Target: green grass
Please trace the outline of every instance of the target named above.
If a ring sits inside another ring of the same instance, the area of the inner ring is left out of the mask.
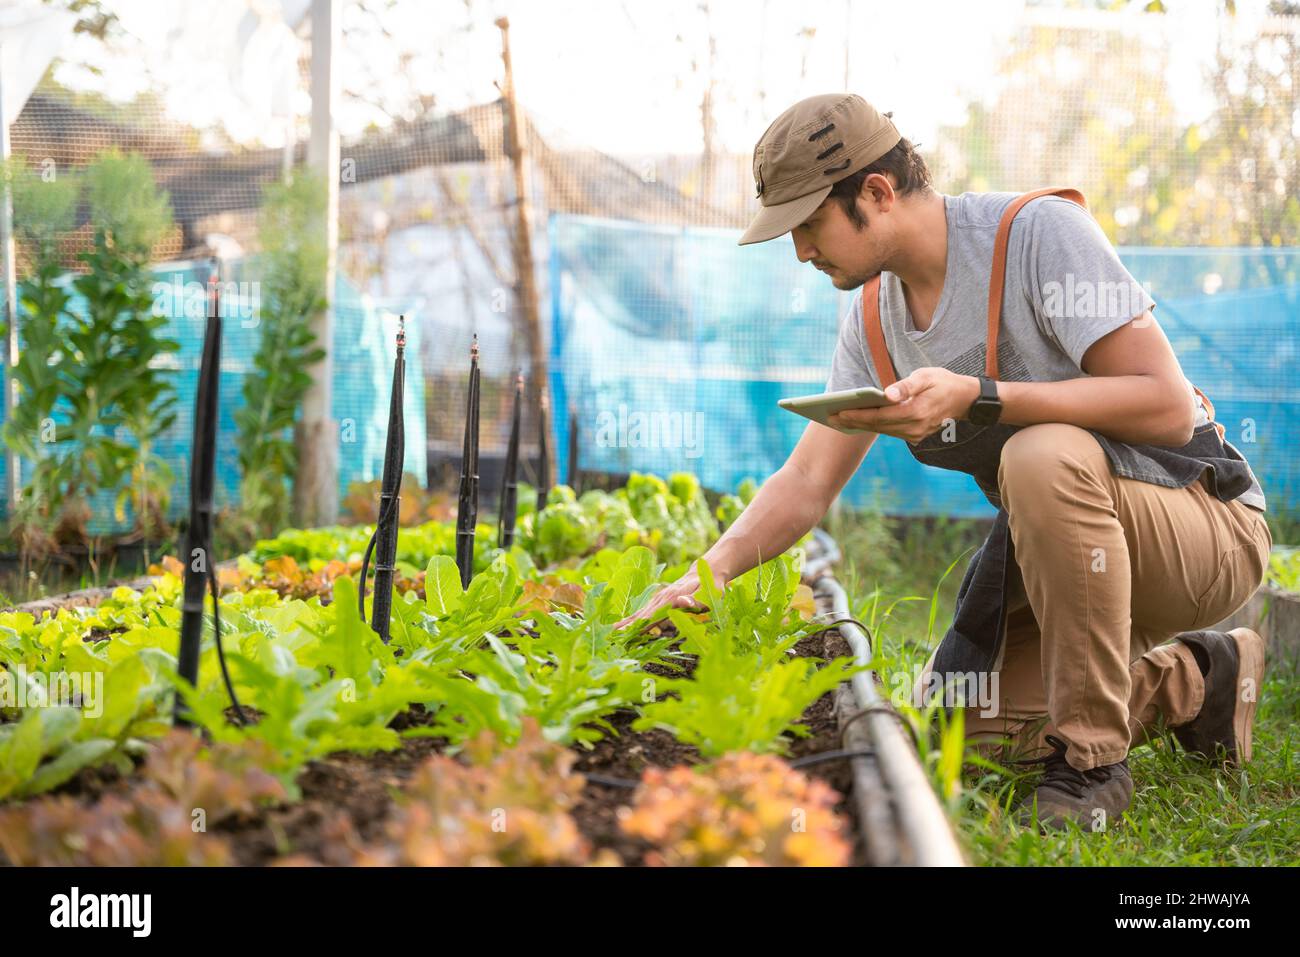
[[[1112,866],[1284,865],[1296,863],[1295,848],[1300,844],[1300,676],[1293,668],[1267,671],[1257,713],[1252,762],[1242,770],[1215,770],[1171,749],[1167,737],[1136,749],[1128,757],[1135,784],[1134,802],[1121,820],[1099,833],[1072,829],[1042,835],[1014,824],[1009,811],[1033,790],[1036,772],[998,766],[965,749],[960,727],[946,727],[906,705],[899,709],[913,722],[923,763],[971,863],[988,866],[1061,865]],[[983,540],[983,529],[969,521],[937,521],[929,525],[846,511],[827,522],[844,555],[837,572],[857,617],[870,626],[886,697],[901,678],[914,676],[950,624],[956,592],[972,549]]]

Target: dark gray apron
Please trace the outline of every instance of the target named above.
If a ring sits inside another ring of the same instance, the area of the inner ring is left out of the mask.
[[[953,622],[937,649],[932,669],[945,688],[951,679],[963,688],[973,675],[997,671],[1005,635],[1009,600],[1023,589],[1006,514],[1002,506],[997,478],[1003,444],[1022,427],[998,423],[982,427],[961,419],[955,423],[955,440],[943,441],[941,431],[908,446],[914,458],[924,464],[971,474],[989,502],[998,509],[991,531],[972,557],[959,588]],[[1179,448],[1127,444],[1088,430],[1104,449],[1115,475],[1173,488],[1186,487],[1208,471],[1208,490],[1222,501],[1231,501],[1252,487],[1251,471],[1243,457],[1224,443],[1222,427],[1213,422],[1213,406],[1199,389],[1211,420],[1195,429],[1190,442]],[[1006,244],[1011,221],[1027,200],[1049,194],[1063,195],[1083,204],[1082,195],[1072,190],[1040,190],[1022,195],[1006,210],[997,237],[990,299],[989,342],[996,343],[1001,307],[1001,287],[1005,277]],[[884,339],[879,310],[879,280],[878,276],[863,289],[863,307],[865,330],[882,389],[898,379]],[[986,355],[986,374],[996,379],[996,348]]]

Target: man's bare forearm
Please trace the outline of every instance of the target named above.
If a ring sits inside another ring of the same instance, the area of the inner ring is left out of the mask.
[[[829,504],[810,484],[807,477],[787,463],[766,481],[738,519],[703,556],[714,574],[730,580],[759,564],[785,552],[814,526],[824,515]]]
[[[1000,422],[1024,426],[1048,422],[1063,422],[1091,429],[1123,442],[1178,447],[1189,441],[1194,417],[1194,409],[1190,398],[1179,394],[1176,388],[1152,376],[1126,375],[1043,382],[1006,381],[997,383],[1003,410]]]

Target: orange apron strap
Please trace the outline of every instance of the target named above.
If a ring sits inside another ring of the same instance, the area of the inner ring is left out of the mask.
[[[898,380],[883,334],[879,306],[880,276],[879,274],[863,286],[862,300],[864,331],[879,381],[879,387],[883,390]]]
[[[1210,399],[1199,388],[1193,385],[1193,389],[1202,401],[1206,409],[1208,420],[1213,423],[1220,436],[1220,441],[1226,441],[1226,428],[1215,420],[1215,412],[1214,407]]]
[[[986,374],[989,378],[997,379],[998,372],[996,352],[1011,223],[1024,205],[1033,199],[1046,195],[1058,195],[1076,202],[1086,210],[1087,206],[1083,193],[1071,188],[1045,188],[1026,193],[1014,200],[1003,214],[996,237],[991,277],[987,335]],[[864,332],[882,390],[898,380],[883,334],[879,306],[880,276],[878,275],[864,285],[862,296]],[[1193,384],[1193,389],[1205,406],[1209,421],[1214,423],[1222,442],[1226,435],[1226,428],[1216,421],[1214,407],[1209,397]]]
[[[1086,199],[1080,191],[1070,188],[1045,188],[1022,194],[1009,205],[1003,215],[996,235],[991,275],[987,333],[986,374],[991,379],[998,379],[997,346],[1010,228],[1013,220],[1023,206],[1033,199],[1047,195],[1058,195],[1073,201],[1087,209]],[[879,310],[880,277],[878,275],[862,288],[863,319],[866,338],[882,389],[898,380],[884,339]]]
[[[1002,217],[996,234],[990,282],[987,330],[986,374],[991,379],[998,379],[997,346],[1004,289],[1009,234],[1012,222],[1023,206],[1033,199],[1048,195],[1061,196],[1077,203],[1087,210],[1086,200],[1080,191],[1070,188],[1044,188],[1025,193],[1016,198],[1007,208]]]

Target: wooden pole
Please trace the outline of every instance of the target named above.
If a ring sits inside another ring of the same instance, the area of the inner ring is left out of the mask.
[[[849,84],[850,64],[851,61],[850,54],[852,31],[852,13],[851,0],[845,0],[845,24],[844,73],[844,82],[843,89],[847,92],[850,88]]]
[[[500,17],[494,21],[501,31],[505,82],[503,96],[506,117],[505,130],[506,148],[513,165],[516,219],[513,246],[515,265],[515,293],[524,315],[531,370],[527,380],[531,394],[530,405],[538,410],[538,430],[549,435],[551,426],[547,404],[542,400],[548,380],[547,362],[541,324],[531,238],[531,220],[526,177],[526,162],[522,117],[515,89],[510,51],[508,18]],[[539,489],[539,495],[546,494]]]
[[[0,254],[3,258],[3,278],[4,320],[7,332],[5,345],[4,418],[6,422],[12,421],[18,401],[17,384],[14,372],[19,360],[19,334],[17,326],[16,291],[16,262],[13,229],[13,209],[10,177],[6,176],[0,186],[3,192],[0,202]],[[11,448],[5,448],[7,512],[12,516],[19,502],[22,487],[19,455]],[[9,127],[10,119],[4,109],[4,82],[3,77],[6,51],[0,46],[0,162],[7,166],[11,158]]]
[[[340,163],[339,140],[332,119],[339,96],[339,82],[333,54],[341,39],[341,0],[311,0],[311,131],[307,159],[313,175],[324,177],[326,189],[325,228],[327,247],[324,296],[327,304],[311,323],[317,346],[324,351],[324,357],[307,371],[313,380],[304,397],[301,417],[296,434],[299,464],[294,489],[295,521],[303,527],[336,524],[339,500],[338,477],[339,434],[332,416],[332,359],[334,292],[337,262]]]
[[[701,183],[699,199],[701,208],[707,210],[712,204],[714,200],[716,169],[716,160],[714,148],[715,121],[714,114],[716,35],[712,27],[710,5],[706,2],[701,4],[701,9],[704,15],[708,37],[708,52],[707,73],[701,105],[702,137],[702,166]]]

